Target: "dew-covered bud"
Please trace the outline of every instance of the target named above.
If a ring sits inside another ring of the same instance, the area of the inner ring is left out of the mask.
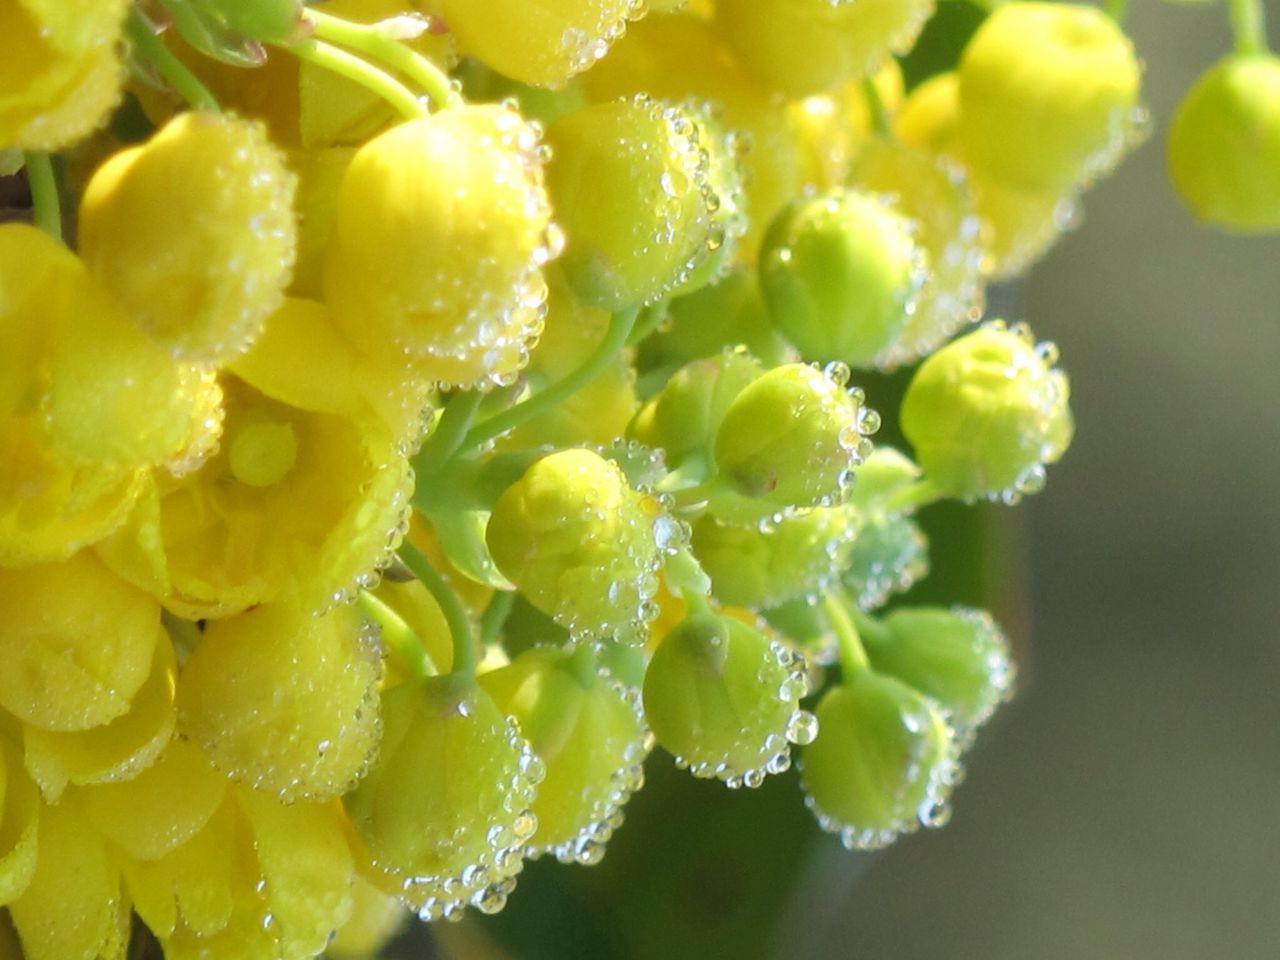
[[[940,349],[919,367],[908,388],[901,407],[902,431],[915,448],[916,456],[927,477],[944,495],[967,499],[983,497],[1015,501],[1020,495],[1037,492],[1044,484],[1044,465],[1057,461],[1069,445],[1073,431],[1067,376],[1053,366],[1058,353],[1051,343],[1036,344],[1026,327],[1007,328],[996,320]]]
[[[612,43],[624,33],[627,21],[642,16],[646,6],[638,0],[553,0],[532,5],[523,0],[442,0],[436,5],[465,54],[473,56],[506,75],[530,84],[557,88],[604,57]]]
[[[773,607],[794,599],[816,596],[834,583],[848,562],[857,523],[855,513],[845,506],[811,508],[764,524],[736,525],[722,523],[709,513],[693,523],[691,546],[713,584],[714,596],[724,603],[755,609]]]
[[[1263,232],[1280,229],[1280,56],[1270,53],[1228,57],[1203,74],[1187,93],[1174,114],[1168,138],[1168,165],[1175,188],[1197,217],[1226,229]]]
[[[526,651],[506,667],[482,675],[479,681],[501,710],[514,717],[536,755],[546,764],[546,774],[531,808],[538,820],[538,831],[527,851],[533,856],[549,852],[565,863],[596,863],[604,854],[605,846],[622,819],[622,808],[643,782],[642,764],[652,742],[642,716],[637,692],[625,688],[600,673],[591,649],[581,646],[576,650],[536,647]]]
[[[840,579],[855,603],[864,610],[874,609],[884,604],[892,594],[904,592],[927,575],[929,569],[928,540],[920,527],[911,516],[876,512],[863,516]]]
[[[546,293],[541,267],[557,253],[559,240],[550,226],[550,210],[542,179],[542,158],[537,131],[512,109],[496,104],[445,109],[428,117],[402,123],[364,144],[348,165],[340,188],[323,277],[324,298],[345,335],[372,357],[402,356],[426,379],[463,386],[509,382],[526,361],[528,348],[541,323]]]
[[[853,481],[853,470],[870,452],[869,436],[879,425],[878,415],[863,406],[861,391],[845,389],[846,369],[823,370],[797,362],[772,369],[739,392],[726,411],[714,439],[714,459],[721,476],[736,493],[780,508],[834,505]]]
[[[401,897],[425,919],[456,918],[468,903],[488,913],[501,908],[522,866],[524,850],[538,824],[530,809],[545,767],[486,692],[469,677],[454,674],[404,683],[382,694],[383,733],[377,761],[357,788],[344,797],[344,804],[376,867],[400,886]]]
[[[760,252],[759,278],[773,324],[798,348],[805,359],[823,361],[838,360],[855,367],[866,366],[893,343],[915,307],[913,301],[926,275],[925,252],[913,242],[914,224],[883,202],[857,190],[841,188],[793,201],[771,224]]]
[[[646,671],[643,693],[645,713],[658,743],[676,758],[676,763],[698,777],[719,779],[732,787],[758,787],[766,774],[783,772],[790,764],[790,745],[807,743],[813,738],[813,716],[799,708],[799,699],[808,692],[803,656],[735,617],[705,613],[690,616],[662,640]]]
[[[531,604],[580,637],[616,636],[625,641],[641,641],[663,554],[656,535],[663,519],[656,501],[632,489],[617,465],[586,449],[568,449],[540,458],[497,500],[487,526],[486,540],[499,570],[516,585]]]
[[[938,708],[928,698],[898,680],[863,669],[825,693],[816,710],[819,727],[817,739],[803,750],[800,761],[801,779],[807,802],[823,830],[838,834],[848,849],[877,849],[892,843],[899,835],[914,831],[918,825],[941,826],[949,816],[948,797],[957,773],[953,735]]]
[[[889,614],[882,623],[883,630],[863,629],[862,638],[873,669],[901,680],[936,702],[959,736],[968,736],[992,714],[998,705],[1012,695],[1015,670],[1007,638],[987,613],[969,608],[900,607]]]
[[[176,695],[182,732],[201,744],[215,764],[230,777],[285,800],[334,797],[346,791],[359,778],[376,747],[379,734],[377,688],[382,669],[375,640],[354,607],[344,605],[316,618],[294,601],[282,599],[228,619],[209,622],[183,670]]]
[[[0,16],[6,47],[4,92],[0,95],[0,147],[16,147],[26,150],[51,151],[70,146],[104,123],[118,100],[125,71],[118,51],[128,3],[124,0],[81,0],[59,3],[19,1],[6,3]]]
[[[42,804],[38,788],[23,767],[22,730],[18,724],[6,717],[0,725],[0,775],[4,785],[3,808],[0,814],[0,822],[3,826],[3,838],[0,842],[0,902],[11,903],[29,884],[35,870],[37,854],[37,832]]]
[[[1135,138],[1141,70],[1131,43],[1113,19],[1099,8],[1071,3],[1025,2],[999,7],[981,26],[964,51],[958,69],[962,144],[966,161],[985,176],[1026,191],[1061,190],[1088,181],[1109,169]]]
[[[590,106],[560,118],[547,129],[547,141],[554,153],[546,176],[558,222],[565,231],[564,271],[576,295],[588,304],[616,312],[669,296],[709,254],[715,215],[723,203],[710,177],[710,154],[688,109],[641,95]]]
[[[296,179],[286,168],[283,154],[271,144],[261,123],[205,112],[186,112],[173,119],[146,143],[117,153],[96,172],[85,189],[80,208],[79,248],[92,275],[116,296],[135,323],[176,357],[193,362],[221,363],[243,352],[260,333],[267,317],[280,305],[295,259],[296,229],[292,207]]]

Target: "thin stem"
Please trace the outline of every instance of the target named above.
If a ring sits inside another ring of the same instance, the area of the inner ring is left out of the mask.
[[[479,391],[472,390],[457,394],[448,401],[434,429],[414,459],[414,467],[419,473],[447,462],[462,445],[471,426],[476,412],[484,397]]]
[[[944,494],[929,478],[923,477],[891,494],[878,505],[886,514],[896,514],[911,513],[919,508],[934,503],[943,498]]]
[[[599,665],[593,642],[579,641],[567,661],[566,666],[585,690],[591,688],[599,678]]]
[[[1262,54],[1268,51],[1264,8],[1262,0],[1229,0],[1229,10],[1234,37],[1236,53],[1244,55]]]
[[[28,152],[23,156],[33,207],[33,220],[35,225],[58,241],[62,241],[62,221],[60,196],[50,154],[41,152]]]
[[[208,89],[169,49],[158,36],[154,28],[133,5],[126,26],[126,34],[135,51],[157,71],[191,107],[216,113],[221,110],[216,99]]]
[[[842,606],[853,623],[865,645],[870,644],[873,650],[891,642],[891,633],[885,624],[866,613],[853,603],[843,603]]]
[[[358,597],[359,606],[369,620],[378,626],[382,640],[395,650],[408,665],[413,676],[419,678],[437,675],[438,670],[426,650],[420,638],[395,610],[368,591],[361,591]]]
[[[416,119],[427,115],[427,108],[412,92],[388,73],[368,63],[363,59],[320,40],[306,39],[282,48],[292,53],[301,59],[338,74],[364,87],[386,101],[406,119]]]
[[[869,668],[869,660],[856,627],[842,599],[834,594],[828,594],[821,603],[837,640],[837,650],[841,669],[846,678]]]
[[[874,131],[883,136],[891,136],[891,129],[888,113],[879,91],[872,76],[866,76],[863,80],[863,91],[867,104]]]
[[[485,609],[480,620],[480,628],[481,642],[486,646],[496,642],[514,603],[515,597],[515,591],[509,590],[496,590]]]
[[[473,426],[460,450],[470,450],[496,438],[544,412],[553,409],[596,379],[624,346],[638,316],[638,310],[634,309],[613,315],[602,341],[587,359],[567,376],[544,390],[527,398],[504,411]]]
[[[399,72],[418,85],[438,107],[453,105],[459,101],[447,75],[426,58],[403,43],[396,33],[395,26],[403,22],[417,24],[421,22],[398,19],[371,24],[354,23],[315,9],[307,9],[306,20],[313,26],[315,38],[353,49]]]
[[[474,676],[477,664],[477,652],[469,616],[460,598],[444,578],[430,564],[422,553],[406,540],[400,547],[400,557],[430,592],[443,613],[451,635],[453,654],[451,673],[469,676]]]
[[[635,324],[627,339],[627,346],[634,346],[640,343],[658,328],[667,318],[669,311],[669,301],[663,300],[642,308]]]

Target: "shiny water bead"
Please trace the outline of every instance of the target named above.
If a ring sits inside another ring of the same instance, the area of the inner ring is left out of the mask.
[[[382,693],[384,731],[378,759],[363,781],[343,801],[377,868],[400,886],[400,897],[425,919],[452,916],[469,904],[484,910],[500,906],[522,867],[524,848],[536,830],[536,818],[529,812],[544,768],[489,695],[469,677],[450,675],[403,683]]]
[[[227,789],[227,780],[212,767],[201,749],[190,741],[181,738],[170,741],[156,761],[132,779],[95,785],[75,791],[93,825],[128,857],[145,861],[157,860],[179,847],[202,830],[222,803]]]
[[[7,51],[0,89],[0,146],[43,151],[60,150],[87,136],[105,122],[119,98],[124,71],[118,48],[128,5],[124,0],[78,0],[68,3],[52,3],[47,0],[18,0],[6,3],[0,11],[0,30],[6,38]]]
[[[529,345],[540,329],[546,292],[541,267],[558,253],[558,236],[550,226],[550,208],[543,186],[543,156],[537,131],[506,105],[456,107],[400,124],[365,144],[351,161],[343,178],[323,278],[325,299],[342,331],[362,350],[376,359],[400,355],[424,378],[462,387],[509,381],[526,362]]]
[[[999,704],[1012,696],[1016,670],[1007,638],[987,612],[968,608],[898,607],[884,619],[881,630],[862,630],[863,640],[874,669],[903,681],[935,701],[959,736],[966,739],[989,718]]]
[[[735,493],[780,508],[832,505],[840,501],[853,480],[853,470],[871,451],[865,435],[873,432],[879,421],[863,415],[862,393],[846,391],[844,382],[830,371],[799,363],[774,368],[741,390],[728,407],[714,437],[714,461],[721,477]]]
[[[635,387],[635,373],[626,351],[619,351],[597,378],[556,406],[520,425],[500,442],[501,447],[509,449],[527,449],[543,445],[558,447],[585,445],[606,445],[622,437],[638,405]],[[604,339],[610,317],[606,312],[579,302],[556,276],[549,285],[548,311],[543,331],[525,374],[526,380],[535,391],[564,378],[585,361]]]
[[[876,358],[877,365],[889,370],[927,354],[963,326],[980,318],[985,302],[981,224],[974,210],[973,199],[961,169],[952,163],[885,136],[869,140],[855,162],[852,178],[860,189],[892,198],[894,208],[917,223],[916,243],[926,251],[929,273],[916,297],[915,308],[897,339]]]
[[[628,428],[628,437],[665,452],[668,468],[675,469],[687,468],[706,472],[709,468],[709,450],[725,413],[736,396],[765,373],[765,367],[747,352],[725,350],[716,355],[688,363],[669,378],[662,390],[642,407]]]
[[[1062,232],[1074,223],[1077,198],[1074,192],[1053,190],[1033,192],[1015,188],[967,168],[966,179],[973,196],[974,213],[983,221],[982,241],[985,251],[984,272],[994,280],[1004,280],[1023,273],[1052,246]],[[893,132],[901,141],[928,152],[960,159],[958,76],[953,70],[932,76],[913,90],[894,117]]]
[[[1167,149],[1170,174],[1177,191],[1196,216],[1225,229],[1249,232],[1265,232],[1280,229],[1280,58],[1272,53],[1226,57],[1203,74],[1179,104],[1171,125]]]
[[[7,906],[28,960],[96,960],[100,957],[123,957],[128,940],[129,916],[119,873],[103,841],[76,804],[65,802],[43,808],[40,816],[36,870],[27,888]]]
[[[412,472],[387,435],[347,417],[303,410],[274,401],[229,375],[223,379],[227,396],[226,426],[221,450],[199,472],[177,479],[157,477],[124,528],[99,545],[100,553],[118,574],[155,593],[170,610],[189,619],[226,616],[275,597],[291,583],[297,586],[307,609],[318,610],[350,598],[359,587],[371,586],[399,543],[406,527]],[[263,430],[289,430],[297,447],[292,463],[270,444],[262,446]]]
[[[1141,70],[1131,43],[1112,18],[1097,7],[1065,3],[1025,2],[1002,7],[987,18],[966,47],[959,64],[960,137],[966,162],[985,177],[1026,191],[1062,190],[1089,181],[1110,168],[1134,139]]]
[[[662,512],[655,500],[632,489],[617,465],[586,449],[568,449],[539,458],[496,502],[487,527],[486,540],[499,569],[535,607],[550,616],[576,636],[586,638],[612,636],[625,642],[640,642],[663,557],[656,535]]]
[[[175,727],[174,692],[177,670],[173,648],[166,635],[156,642],[151,671],[146,681],[134,696],[127,712],[105,724],[81,731],[49,731],[32,725],[24,729],[25,764],[49,802],[56,802],[68,783],[80,785],[114,782],[134,778],[155,762],[172,738]]]
[[[915,243],[916,225],[875,196],[839,186],[831,191],[801,198],[786,206],[770,226],[760,251],[759,278],[772,322],[799,350],[804,358],[823,362],[839,360],[853,367],[866,367],[895,343],[916,306],[916,299],[927,276],[928,253]]]
[[[8,904],[21,894],[31,881],[36,867],[38,822],[42,805],[38,788],[23,768],[21,732],[17,724],[6,719],[0,726],[0,904]]]
[[[709,514],[692,523],[692,549],[712,580],[714,596],[725,603],[755,609],[778,606],[790,600],[817,595],[833,584],[848,562],[857,526],[856,515],[848,507],[816,507],[760,525],[725,525]]]
[[[875,71],[890,54],[907,51],[934,8],[933,0],[859,0],[855,3],[826,0],[793,0],[783,5],[762,0],[716,0],[714,22],[747,68],[771,89],[793,98],[823,92]]]
[[[92,554],[85,552],[56,564],[0,570],[0,621],[5,625],[0,634],[0,705],[25,723],[53,731],[87,730],[124,715],[150,672],[155,644],[166,641],[156,602],[136,588],[118,579]]]
[[[325,956],[337,960],[366,960],[377,953],[403,926],[408,914],[403,904],[396,898],[384,892],[358,873],[351,887],[352,903],[351,917],[338,928],[325,951]]]
[[[721,202],[710,179],[710,155],[687,108],[641,95],[593,105],[560,118],[547,129],[547,141],[554,153],[548,169],[548,188],[567,241],[562,265],[571,287],[583,302],[611,311],[630,309],[670,294],[708,255],[714,214]]]
[[[231,618],[209,622],[183,670],[176,697],[182,732],[201,744],[214,763],[230,777],[284,800],[334,797],[346,791],[363,773],[376,747],[379,734],[377,691],[381,668],[376,641],[354,607],[344,605],[317,618],[288,597]]]
[[[229,116],[190,111],[175,118],[143,145],[118,152],[96,172],[85,189],[80,208],[79,247],[92,275],[116,296],[136,324],[177,357],[193,362],[222,363],[244,351],[260,333],[266,318],[279,306],[295,257],[296,229],[292,208],[295,182],[280,151],[269,142],[262,124]]]
[[[692,4],[685,15],[649,16],[632,25],[603,61],[579,81],[594,103],[642,92],[674,102],[692,98],[711,101],[722,108],[725,126],[740,133],[733,145],[743,175],[750,223],[739,249],[745,258],[752,259],[763,229],[775,212],[802,187],[802,161],[782,103],[750,77],[705,16],[692,10]]]
[[[560,87],[571,77],[588,69],[605,56],[611,44],[625,32],[627,21],[644,15],[646,5],[640,0],[546,0],[535,5],[519,0],[437,0],[437,8],[466,55],[474,56],[500,72],[524,82],[549,87]]]
[[[1058,460],[1069,445],[1073,431],[1067,376],[1055,367],[1056,349],[1050,344],[1037,345],[1025,327],[1009,329],[998,321],[986,324],[935,353],[916,370],[901,407],[902,431],[915,448],[918,462],[931,482],[947,495],[963,498],[989,497],[1015,501],[1021,494],[1036,492],[1044,483],[1044,465]]]
[[[636,694],[602,676],[593,651],[538,647],[527,650],[506,667],[481,675],[480,682],[501,709],[515,718],[537,756],[546,764],[546,774],[531,808],[538,821],[538,830],[528,848],[530,855],[551,853],[563,862],[595,863],[604,855],[605,846],[621,820],[621,809],[644,780],[642,764],[651,743]]]
[[[781,771],[792,744],[806,742],[811,715],[799,709],[798,700],[808,692],[803,657],[735,617],[707,613],[690,616],[662,640],[647,670],[643,690],[645,714],[659,744],[676,757],[676,763],[698,777],[720,779],[730,786],[758,786],[766,773]]]
[[[864,669],[828,690],[816,708],[819,726],[818,738],[803,750],[800,761],[801,781],[807,803],[824,830],[837,834],[849,849],[877,849],[888,845],[902,834],[912,832],[921,824],[940,827],[950,813],[947,803],[956,768],[954,737],[938,709],[927,697],[894,678]]]

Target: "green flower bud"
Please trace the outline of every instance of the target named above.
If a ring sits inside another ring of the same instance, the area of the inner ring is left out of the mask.
[[[1176,189],[1197,217],[1228,229],[1244,231],[1267,231],[1280,229],[1280,57],[1269,53],[1225,58],[1200,77],[1178,106],[1169,132],[1168,149],[1169,172]]]
[[[692,362],[673,374],[661,391],[641,408],[628,428],[628,438],[665,451],[668,466],[673,469],[682,467],[689,459],[707,460],[712,441],[728,407],[743,389],[764,374],[764,367],[751,354],[735,350]]]
[[[899,835],[915,831],[917,825],[942,826],[949,817],[948,795],[959,774],[953,736],[938,708],[927,698],[896,679],[863,669],[826,693],[816,711],[820,732],[816,740],[803,751],[800,767],[806,802],[825,831],[838,834],[847,849],[879,849],[893,842]]]
[[[546,774],[531,808],[538,820],[538,832],[527,853],[534,856],[549,852],[562,862],[592,864],[604,856],[605,845],[622,821],[621,808],[644,781],[642,764],[653,742],[641,714],[638,693],[613,682],[599,672],[594,653],[585,646],[576,650],[539,647],[526,651],[509,666],[482,675],[479,682],[503,712],[514,717],[538,757],[546,764]]]
[[[710,159],[688,110],[639,95],[632,98],[592,105],[561,118],[548,128],[547,141],[554,153],[546,174],[555,214],[567,237],[562,265],[576,294],[586,303],[612,311],[628,309],[668,296],[711,251],[713,215],[723,202],[710,178]]]
[[[928,541],[918,524],[910,516],[876,513],[864,518],[853,543],[842,577],[843,584],[859,607],[867,611],[882,606],[892,594],[904,592],[927,575],[929,568]]]
[[[894,342],[915,307],[915,298],[926,276],[924,251],[913,242],[914,224],[876,197],[843,187],[791,202],[772,222],[761,247],[759,277],[773,324],[795,345],[806,359],[822,361],[839,360],[855,367],[867,366]]]
[[[918,368],[901,405],[901,426],[929,480],[947,495],[968,499],[986,497],[1013,503],[1023,494],[1037,492],[1044,484],[1044,465],[1058,460],[1068,447],[1073,431],[1067,376],[1053,367],[1058,352],[1051,342],[1036,344],[1026,326],[1007,328],[1000,320],[987,324],[936,352]]]
[[[911,459],[892,447],[878,446],[858,469],[858,482],[850,492],[849,503],[861,513],[867,515],[879,511],[884,501],[892,495],[906,488],[920,478],[921,470]]]
[[[664,553],[658,538],[667,538],[671,526],[655,500],[632,489],[617,466],[589,450],[569,449],[540,458],[497,500],[487,526],[486,541],[499,570],[516,585],[533,606],[552,617],[578,638],[614,636],[627,642],[641,642],[645,624],[657,614],[651,599],[657,588],[657,573]]]
[[[864,629],[861,636],[874,669],[903,681],[936,702],[961,739],[967,739],[1012,692],[1016,668],[1005,635],[986,612],[961,607],[945,608],[910,607],[895,610],[883,620],[883,630]]]
[[[967,161],[984,176],[1028,191],[1062,190],[1087,181],[1108,170],[1134,141],[1141,69],[1131,44],[1112,18],[1096,7],[1067,3],[1025,2],[1000,7],[983,23],[966,48],[959,65],[960,136]]]
[[[697,777],[722,779],[729,787],[759,787],[767,773],[781,773],[790,766],[790,744],[808,743],[814,735],[812,714],[798,708],[799,699],[808,691],[803,658],[778,641],[772,640],[736,618],[707,613],[690,616],[663,639],[650,662],[643,688],[645,712],[658,743],[675,756],[677,764]]]
[[[538,825],[530,808],[545,767],[486,692],[468,677],[450,674],[402,684],[382,693],[383,734],[378,760],[358,787],[343,798],[348,814],[378,868],[401,885],[402,895],[424,919],[457,918],[468,903],[488,913],[502,908],[522,866],[524,848]]]
[[[853,471],[871,452],[868,436],[879,427],[879,416],[864,406],[862,391],[844,389],[848,370],[837,365],[824,370],[798,363],[774,368],[743,389],[728,407],[714,439],[714,458],[720,473],[734,492],[778,508],[832,505],[840,501],[853,479]]]
[[[706,572],[711,576],[715,597],[725,603],[755,609],[775,606],[800,597],[815,597],[834,583],[845,566],[854,542],[857,515],[845,506],[804,510],[763,525],[725,525],[709,514],[692,523],[692,547]]]

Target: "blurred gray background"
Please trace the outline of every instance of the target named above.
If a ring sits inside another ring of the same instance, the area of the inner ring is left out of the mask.
[[[1072,378],[1078,437],[1064,461],[1051,470],[1048,489],[1022,506],[1030,552],[1030,664],[1019,697],[981,738],[948,828],[908,839],[876,860],[805,952],[810,956],[867,960],[1112,960],[1275,960],[1280,947],[1280,239],[1230,238],[1195,225],[1172,193],[1163,169],[1166,121],[1183,90],[1231,44],[1224,9],[1135,0],[1128,25],[1147,66],[1147,94],[1157,126],[1151,142],[1085,198],[1085,223],[1036,268],[1019,296],[1036,334],[1057,340]],[[1280,4],[1269,3],[1273,46],[1280,35]]]

